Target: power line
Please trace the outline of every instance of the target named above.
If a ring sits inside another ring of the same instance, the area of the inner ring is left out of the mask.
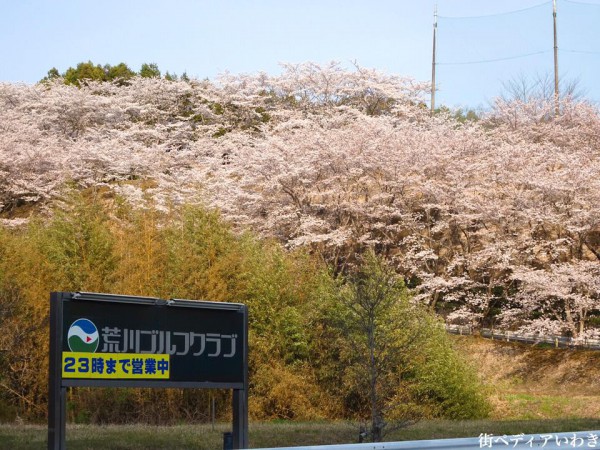
[[[560,0],[568,3],[569,3],[581,5],[593,6],[600,7],[600,4],[594,3],[584,2],[573,0]]]
[[[593,51],[579,50],[563,49],[559,49],[559,51],[564,52],[580,54],[585,54],[600,55],[600,51]]]
[[[454,66],[471,65],[491,63],[521,59],[538,55],[543,55],[554,51],[554,68],[556,112],[558,116],[558,101],[559,97],[558,84],[558,68],[557,66],[559,53],[568,53],[590,55],[600,55],[600,51],[588,50],[566,49],[558,47],[557,38],[557,2],[563,2],[576,5],[591,6],[600,7],[600,3],[591,3],[587,1],[573,0],[548,0],[532,6],[520,9],[492,14],[469,16],[443,16],[435,15],[434,28],[434,41],[437,23],[437,19],[459,20],[464,19],[480,19],[511,15],[531,10],[538,9],[552,5],[554,24],[554,45],[552,49],[543,50],[495,58],[475,60],[436,62],[435,57],[435,41],[434,43],[433,74],[435,74],[435,66]],[[435,84],[435,75],[433,75],[432,80]],[[432,84],[432,91],[436,85]],[[433,107],[433,95],[432,93],[432,109]],[[545,47],[545,45],[540,45],[539,47]]]
[[[540,51],[512,56],[500,58],[481,60],[468,61],[460,62],[443,62],[435,63],[438,65],[465,65],[476,64],[489,63],[503,61],[518,59],[536,55],[545,54],[550,52],[552,50],[543,50],[545,51]]]
[[[484,15],[470,16],[446,16],[438,15],[438,18],[449,19],[477,19],[481,18],[494,17],[508,15],[522,12],[530,10],[544,6],[546,6],[552,3],[551,1],[546,1],[546,2],[531,6],[526,8],[504,12]],[[577,1],[573,3],[578,3]],[[568,1],[570,0],[563,0]]]

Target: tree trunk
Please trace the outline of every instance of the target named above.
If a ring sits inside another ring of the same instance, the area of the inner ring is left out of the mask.
[[[373,442],[381,442],[382,438],[383,421],[382,412],[379,407],[378,388],[378,378],[377,363],[375,355],[376,344],[374,335],[375,331],[375,327],[374,318],[370,318],[369,322],[368,331],[369,359],[370,390],[371,410],[371,433]]]

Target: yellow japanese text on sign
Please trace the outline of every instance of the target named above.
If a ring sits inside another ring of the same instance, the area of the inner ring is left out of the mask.
[[[100,353],[72,352],[62,352],[62,378],[94,379],[169,379],[170,367],[169,355],[163,354]]]

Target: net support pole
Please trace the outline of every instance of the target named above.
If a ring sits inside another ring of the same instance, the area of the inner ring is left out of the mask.
[[[559,116],[559,84],[558,61],[558,51],[557,28],[557,4],[556,0],[553,0],[553,25],[554,47],[554,102],[555,116]]]
[[[434,8],[433,36],[432,61],[432,67],[431,90],[431,114],[433,114],[435,110],[435,103],[436,81],[436,55],[437,33],[437,19],[438,21],[437,3]]]

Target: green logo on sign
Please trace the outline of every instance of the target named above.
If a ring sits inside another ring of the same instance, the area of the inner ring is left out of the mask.
[[[99,336],[98,331],[94,323],[87,319],[78,319],[70,326],[67,338],[68,338],[68,346],[72,352],[85,352],[92,353],[97,350],[99,343]]]

